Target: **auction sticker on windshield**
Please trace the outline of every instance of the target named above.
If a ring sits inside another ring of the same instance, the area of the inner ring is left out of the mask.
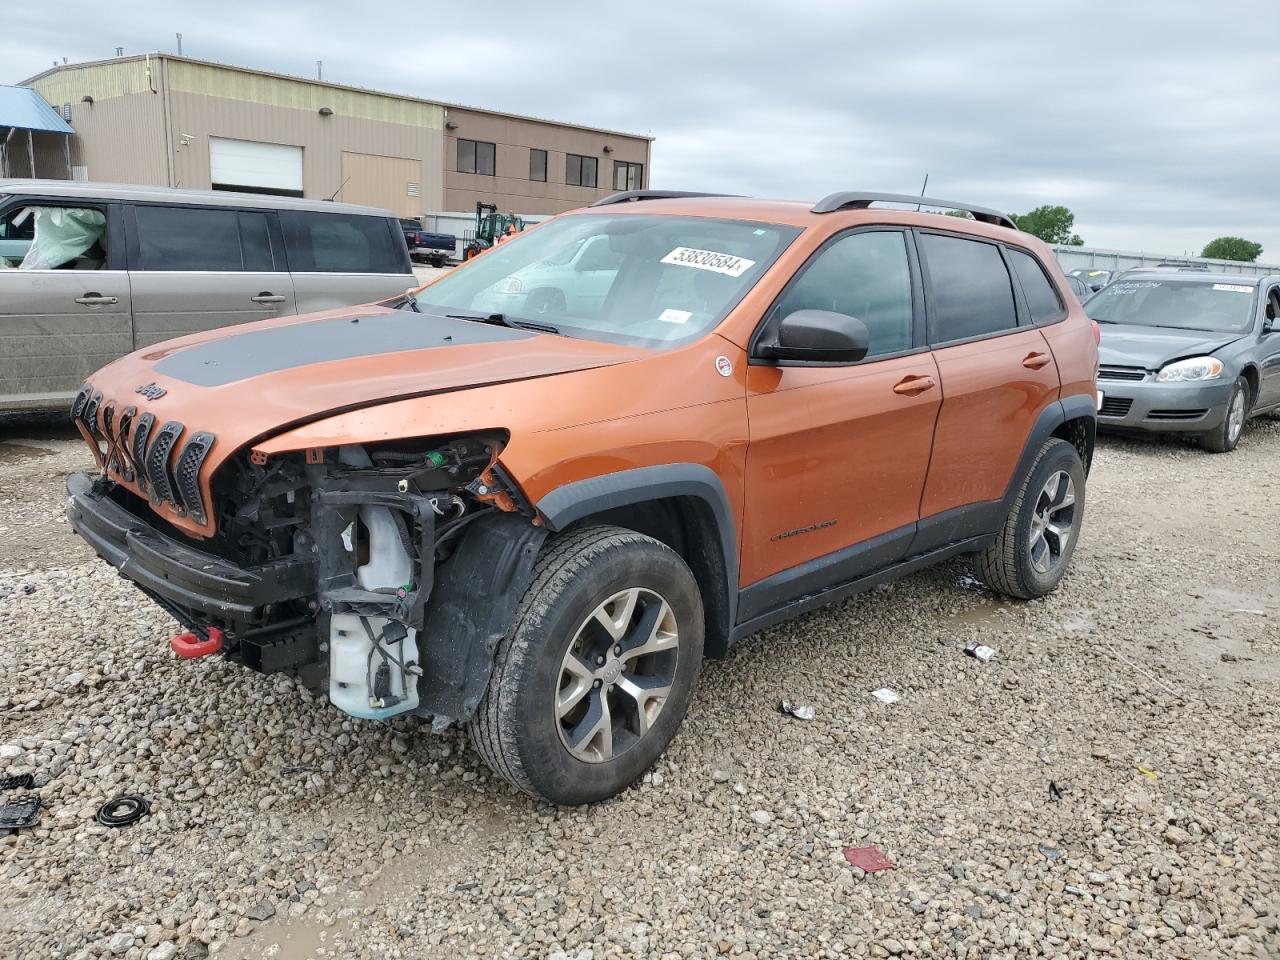
[[[1216,283],[1212,285],[1214,291],[1226,291],[1244,293],[1254,293],[1254,288],[1250,286]]]
[[[755,261],[727,254],[694,248],[678,247],[673,250],[662,259],[661,263],[689,267],[718,273],[737,278],[755,265]]]

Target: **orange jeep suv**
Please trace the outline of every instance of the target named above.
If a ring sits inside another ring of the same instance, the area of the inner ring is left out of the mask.
[[[557,803],[593,802],[626,788],[655,761],[682,722],[704,654],[721,658],[746,634],[956,554],[970,554],[985,584],[1015,598],[1041,597],[1060,584],[1080,533],[1095,430],[1097,337],[1046,247],[991,209],[893,195],[837,192],[815,205],[646,190],[619,194],[546,222],[394,301],[198,333],[142,349],[103,368],[81,390],[71,411],[100,468],[68,479],[70,521],[95,551],[187,628],[170,642],[182,657],[219,653],[261,672],[290,671],[354,717],[426,716],[437,730],[460,724],[493,770],[518,788]],[[961,218],[872,206],[881,201],[963,210]]]

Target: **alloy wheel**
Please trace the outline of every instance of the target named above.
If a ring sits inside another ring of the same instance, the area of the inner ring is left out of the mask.
[[[679,633],[675,615],[667,601],[653,590],[632,588],[616,593],[597,606],[578,628],[562,661],[553,710],[562,743],[576,759],[594,763],[606,763],[637,744],[652,727],[666,703],[675,679],[679,648]]]
[[[1041,574],[1047,574],[1062,558],[1072,535],[1075,516],[1075,494],[1073,481],[1066,471],[1059,470],[1051,475],[1037,496],[1031,521],[1031,534],[1029,540],[1030,561],[1035,570]]]
[[[1233,443],[1239,438],[1244,424],[1246,399],[1244,391],[1237,389],[1233,394],[1228,413],[1228,440]]]

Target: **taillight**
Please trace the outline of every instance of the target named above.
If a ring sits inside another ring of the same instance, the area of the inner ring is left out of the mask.
[[[1100,326],[1096,320],[1091,319],[1095,340],[1095,344],[1100,345]]]

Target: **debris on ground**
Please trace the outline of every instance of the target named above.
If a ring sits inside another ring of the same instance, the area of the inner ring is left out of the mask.
[[[901,700],[900,696],[895,690],[885,687],[872,690],[871,695],[883,702],[887,704],[897,703]]]
[[[1142,775],[1153,781],[1158,778],[1158,773],[1154,770],[1145,767],[1139,764],[1136,769]]]
[[[1049,781],[1048,788],[1050,799],[1055,802],[1059,802],[1063,799],[1065,791],[1053,781]]]
[[[24,773],[0,778],[0,791],[7,791],[19,789],[30,789],[34,787],[34,775],[30,773]]]
[[[845,859],[849,864],[871,874],[895,868],[893,862],[881,851],[874,845],[860,847],[847,847],[842,850]]]
[[[789,715],[798,719],[808,721],[815,719],[816,715],[816,709],[812,704],[802,703],[797,703],[784,699],[779,703],[779,710],[784,714]]]
[[[98,810],[95,818],[98,823],[108,827],[122,827],[135,823],[150,811],[149,803],[143,798],[135,795],[122,795],[106,802]]]
[[[18,795],[0,805],[0,830],[14,831],[33,826],[39,819],[42,806],[40,798],[34,795]]]
[[[993,648],[975,641],[966,646],[964,650],[965,654],[982,662],[989,662],[995,655],[997,651]]]

